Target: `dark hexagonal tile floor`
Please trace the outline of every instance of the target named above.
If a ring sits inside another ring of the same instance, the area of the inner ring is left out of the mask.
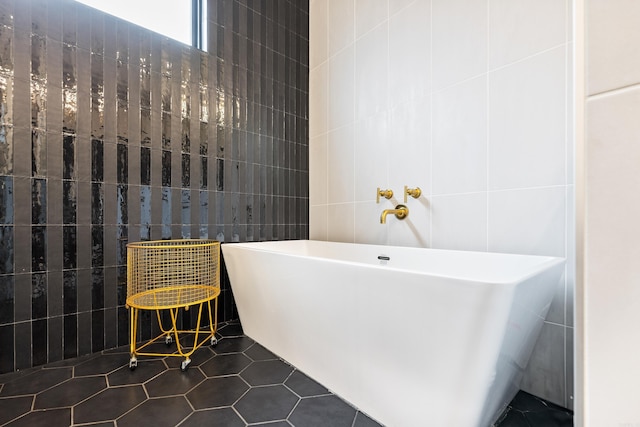
[[[295,394],[285,387],[281,385],[273,385],[262,387],[255,387],[249,390],[234,406],[243,418],[250,423],[282,420],[286,419],[299,400]]]
[[[126,385],[131,384],[143,384],[162,373],[166,372],[167,366],[162,360],[138,360],[138,368],[132,371],[128,366],[124,366],[106,376],[110,386]]]
[[[197,368],[190,368],[183,372],[179,369],[175,368],[166,370],[144,385],[150,397],[157,397],[174,395],[179,394],[185,394],[202,382],[206,376]],[[135,370],[144,369],[140,367]]]
[[[14,427],[42,427],[63,426],[67,426],[71,425],[71,409],[67,408],[58,408],[60,409],[42,410],[37,410],[29,412],[24,416],[13,421],[6,426]]]
[[[201,370],[209,377],[228,375],[238,374],[244,370],[248,366],[252,363],[250,359],[242,353],[233,353],[229,354],[223,354],[217,355],[202,365],[201,366]]]
[[[244,427],[247,425],[234,410],[230,406],[225,408],[200,410],[194,412],[180,424],[180,427],[190,427],[213,426],[236,427]]]
[[[74,407],[74,424],[83,423],[101,422],[116,419],[127,412],[145,401],[147,397],[141,385],[132,385],[122,387],[108,388],[98,394]]]
[[[4,385],[0,391],[0,397],[35,394],[54,386],[72,377],[72,368],[46,369],[36,369],[33,372],[26,375],[19,376],[14,380]]]
[[[310,427],[326,427],[326,420],[331,420],[331,427],[351,427],[354,421],[356,414],[356,410],[352,407],[336,396],[332,395],[305,398],[299,403],[290,417],[290,421],[295,425]]]
[[[30,412],[33,402],[34,396],[24,396],[22,397],[13,397],[0,399],[0,425]]]
[[[112,372],[123,366],[128,366],[129,359],[128,354],[104,354],[99,357],[87,361],[79,365],[74,368],[74,375],[75,377],[105,374]]]
[[[192,413],[192,409],[188,403],[184,396],[171,397],[152,399],[147,400],[143,403],[121,417],[117,421],[118,425],[131,426],[143,426],[147,425],[157,427],[172,427],[177,425]]]
[[[266,361],[262,361],[254,362],[239,375],[252,386],[256,386],[283,383],[287,379],[294,369],[293,367],[280,360],[270,360]]]
[[[231,376],[219,377],[207,379],[186,395],[188,399],[195,409],[200,409],[229,406],[233,405],[250,387],[239,376]]]
[[[257,343],[256,343],[243,352],[254,361],[266,360],[270,360],[279,359],[276,355]]]
[[[65,407],[70,407],[101,391],[107,387],[105,376],[97,376],[95,377],[83,377],[73,378],[36,395],[34,409],[45,409]]]
[[[219,342],[216,347],[202,347],[194,353],[191,365],[184,373],[178,368],[182,359],[178,357],[140,357],[137,368],[132,372],[128,367],[128,346],[118,348],[29,370],[0,375],[0,426],[52,427],[75,425],[107,426],[126,425],[245,427],[249,426],[274,427],[304,427],[323,426],[375,427],[380,425],[333,394],[323,386],[243,334],[241,326],[237,321],[220,325],[218,332]],[[572,425],[572,413],[522,392],[514,399],[496,427],[532,426],[563,427]],[[174,351],[163,344],[159,348]]]
[[[331,393],[323,386],[310,378],[301,372],[296,370],[286,379],[285,385],[302,397],[317,396]]]

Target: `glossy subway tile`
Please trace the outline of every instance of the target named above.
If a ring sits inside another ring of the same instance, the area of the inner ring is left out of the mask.
[[[0,325],[10,324],[14,322],[15,286],[15,281],[14,276],[3,274],[0,277]]]
[[[31,269],[34,272],[47,270],[47,226],[33,226],[31,229],[31,254],[32,258]]]
[[[69,357],[127,341],[126,282],[126,244],[130,241],[154,238],[201,237],[232,241],[251,239],[305,237],[305,210],[283,196],[300,197],[291,169],[299,169],[292,149],[301,116],[300,102],[309,92],[291,88],[306,80],[297,55],[306,38],[302,7],[291,4],[262,8],[235,1],[217,5],[210,21],[213,46],[208,55],[69,0],[4,2],[0,8],[0,118],[0,256],[0,276],[15,279],[12,322],[23,322],[16,341],[16,323],[2,333],[11,339],[16,358],[1,366],[0,372],[48,360],[40,350],[50,344],[52,359]],[[24,278],[62,276],[46,296],[52,316],[45,324],[32,324],[32,315],[42,311]],[[237,316],[230,291],[220,296],[221,316]],[[103,282],[104,303],[95,301],[94,283]],[[260,201],[269,199],[269,216],[261,210]],[[152,319],[145,319],[144,334],[152,332]],[[269,167],[270,174],[259,175],[260,167]],[[262,140],[269,141],[261,158]],[[118,307],[106,308],[116,300]],[[102,268],[105,274],[93,277]]]

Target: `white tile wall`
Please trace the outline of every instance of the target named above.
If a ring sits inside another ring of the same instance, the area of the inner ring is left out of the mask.
[[[328,49],[329,55],[339,51],[349,45],[353,43],[355,35],[354,14],[354,0],[327,0],[328,5],[327,20],[328,27],[332,30],[324,33],[328,35]]]
[[[431,57],[431,24],[429,2],[421,1],[415,1],[389,18],[389,59],[388,63],[389,73],[389,101],[391,106],[397,106],[417,98],[421,98],[429,94],[431,82],[431,69],[430,65]],[[395,0],[390,3],[396,4]]]
[[[355,65],[354,46],[351,44],[343,50],[329,58],[328,73],[328,85],[327,130],[333,130],[342,126],[353,123],[354,117],[355,85]],[[310,86],[310,98],[312,91]],[[310,101],[311,105],[315,101]],[[310,123],[310,127],[315,126]]]
[[[370,201],[376,199],[375,189],[379,187],[384,189],[388,188],[388,149],[390,138],[387,132],[390,130],[388,112],[383,112],[359,121],[355,124],[356,128],[354,137],[355,145],[354,171],[355,201]],[[371,183],[376,183],[373,189]]]
[[[391,0],[313,0],[311,7],[311,49],[319,49],[312,62],[310,84],[310,238],[340,241],[484,251],[500,251],[561,256],[568,258],[568,273],[560,284],[532,366],[523,385],[528,391],[564,406],[572,407],[570,380],[573,359],[566,352],[572,337],[574,248],[573,244],[573,174],[572,111],[567,99],[572,95],[571,39],[569,21],[572,0]],[[422,187],[424,197],[408,200],[409,217],[402,221],[388,216],[386,225],[379,224],[380,212],[403,201],[403,185]],[[375,203],[375,187],[392,188],[395,198]]]
[[[309,167],[309,193],[311,198],[315,201],[316,205],[324,205],[328,203],[327,194],[327,152],[328,148],[327,139],[327,134],[324,134],[310,139],[309,146],[309,156],[310,160]]]
[[[459,194],[440,196],[432,196],[432,246],[437,248],[458,250],[487,251],[487,192]]]
[[[379,217],[382,209],[395,207],[392,202],[383,199],[380,205],[373,200],[355,203],[354,217],[355,227],[354,232],[361,243],[382,245],[386,244],[388,236],[388,228],[380,224]]]
[[[354,200],[354,183],[355,177],[354,172],[354,125],[350,124],[337,130],[329,132],[327,143],[327,199],[328,203],[352,203]]]
[[[567,37],[566,29],[568,25],[566,0],[490,0],[489,5],[489,41],[490,49],[489,64],[490,68],[497,68],[554,47],[565,44]]]
[[[434,88],[438,89],[487,72],[487,52],[488,46],[487,31],[488,21],[488,1],[466,0],[432,0],[432,7],[433,18],[431,22],[432,28],[432,52],[433,84]]]
[[[588,4],[587,24],[589,29],[587,64],[587,88],[589,95],[596,94],[619,88],[637,84],[640,80],[640,43],[633,42],[640,39],[640,2],[635,1],[607,0],[590,0]]]
[[[323,62],[312,69],[309,76],[310,94],[309,107],[311,116],[315,119],[309,123],[309,135],[312,138],[326,132],[327,128],[328,96],[328,62]]]
[[[328,240],[328,205],[318,205],[310,206],[309,214],[310,228],[309,235],[310,233],[310,239],[315,240]]]
[[[388,163],[388,184],[397,194],[398,200],[403,201],[403,188],[405,184],[411,187],[418,186],[425,190],[425,195],[431,193],[431,169],[425,166],[431,163],[431,97],[415,98],[395,108],[390,111],[390,126],[387,131],[389,143],[385,151]],[[369,155],[364,152],[357,155]]]
[[[388,0],[355,0],[355,37],[359,38],[366,33],[378,25],[386,21],[388,17]]]
[[[415,0],[393,0],[389,2],[389,11],[390,15],[392,15],[405,8],[412,4],[418,2]]]
[[[433,194],[445,194],[487,191],[487,76],[483,75],[435,93],[433,97],[433,113],[432,190]]]
[[[430,201],[425,198],[416,199],[410,198],[406,204],[409,209],[409,213],[408,217],[401,221],[391,216],[387,217],[386,225],[378,224],[379,228],[387,225],[388,233],[387,241],[389,245],[400,246],[423,247],[428,247],[429,243],[431,216]],[[399,190],[398,201],[402,203],[402,192]]]
[[[388,102],[388,54],[388,24],[386,20],[384,23],[378,26],[357,40],[355,44],[355,115],[357,119],[363,119],[377,113],[386,111]]]
[[[566,217],[566,188],[561,186],[543,188],[510,190],[489,192],[488,205],[488,249],[492,252],[501,252],[564,257],[566,253],[565,249],[566,229],[565,223]]]
[[[562,46],[489,73],[489,188],[493,190],[501,189],[566,184],[566,128],[567,124],[566,109],[565,58],[566,48]]]
[[[354,238],[355,223],[354,220],[354,212],[355,208],[353,203],[328,204],[327,213],[327,237],[328,241],[345,242],[353,242]]]
[[[549,323],[544,323],[540,336],[533,351],[532,356],[527,367],[521,386],[525,390],[547,390],[547,394],[546,399],[556,402],[565,400],[564,391],[566,389],[565,360],[565,345],[567,328],[561,325]]]
[[[589,409],[589,426],[635,424],[640,422],[637,394],[640,367],[637,356],[640,352],[640,336],[637,329],[640,324],[640,294],[638,261],[640,257],[640,228],[637,223],[640,216],[640,174],[637,169],[640,162],[640,122],[638,114],[640,110],[640,80],[632,87],[589,98],[587,103],[586,168],[586,213],[584,301],[583,309],[587,320],[583,325],[587,338],[584,349],[585,353],[585,407]],[[627,2],[614,2],[616,9],[632,9]],[[627,17],[620,23],[623,27],[633,18]]]
[[[312,0],[310,3],[310,13],[314,18],[310,22],[310,34],[314,34],[310,39],[310,50],[309,54],[310,68],[313,69],[322,63],[325,62],[328,56],[328,33],[324,30],[327,28],[328,10],[328,3],[323,0]]]

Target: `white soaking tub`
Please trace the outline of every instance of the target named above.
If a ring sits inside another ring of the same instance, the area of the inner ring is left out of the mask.
[[[373,418],[387,426],[485,427],[494,422],[519,389],[519,383],[564,269],[564,260],[560,258],[492,253],[456,251],[298,240],[270,242],[223,244],[222,249],[241,323],[246,334]]]

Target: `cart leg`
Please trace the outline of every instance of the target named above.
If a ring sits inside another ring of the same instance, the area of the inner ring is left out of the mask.
[[[199,338],[200,330],[200,325],[201,321],[204,302],[201,302],[199,305],[198,313],[197,317],[195,334],[192,352],[193,352],[199,348],[204,342],[200,342],[198,338]]]
[[[209,323],[210,327],[211,337],[210,345],[215,347],[218,343],[218,341],[215,335],[217,328],[217,298],[218,297],[214,298],[215,310],[215,324],[214,322],[212,314],[211,305],[211,300],[207,301],[208,305],[209,317]]]
[[[131,314],[130,321],[130,353],[133,359],[135,359],[136,351],[136,338],[137,320],[138,314],[137,309],[133,307],[129,307],[130,313]]]
[[[177,325],[177,318],[179,309],[178,308],[172,309],[174,308],[170,308],[169,310],[172,323],[172,330],[174,334],[175,338],[176,345],[178,353],[182,356],[184,355],[179,339]]]
[[[164,323],[161,316],[161,310],[157,308],[156,312],[158,323],[160,329],[162,333],[169,334],[170,334],[171,330],[166,330],[164,326]]]

